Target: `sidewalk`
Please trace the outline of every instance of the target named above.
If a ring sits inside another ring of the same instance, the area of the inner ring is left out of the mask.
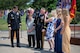
[[[49,46],[47,41],[44,42],[44,50],[36,50],[33,48],[28,48],[27,45],[28,47],[27,38],[26,31],[23,31],[22,34],[22,38],[20,38],[20,46],[22,47],[19,48],[15,47],[13,48],[12,48],[10,43],[10,39],[7,38],[9,35],[8,31],[0,31],[0,53],[52,53],[52,51],[49,51]],[[71,53],[80,53],[80,46],[75,45],[71,45]],[[16,42],[15,39],[14,42]],[[14,45],[16,46],[16,44]]]

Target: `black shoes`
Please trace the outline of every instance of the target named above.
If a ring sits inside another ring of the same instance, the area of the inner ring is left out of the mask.
[[[29,48],[32,46],[27,46]]]
[[[35,49],[39,49],[37,46]]]
[[[21,47],[19,45],[16,47]]]
[[[40,48],[40,50],[43,50],[43,48]]]
[[[11,45],[11,47],[14,47],[14,45]],[[20,47],[18,44],[17,47]]]
[[[37,48],[39,47],[35,48],[36,49],[44,50],[42,49],[44,48]]]
[[[14,47],[14,45],[10,46],[13,47]]]

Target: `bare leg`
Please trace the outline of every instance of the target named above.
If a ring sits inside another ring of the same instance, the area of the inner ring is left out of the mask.
[[[52,45],[51,45],[53,49],[54,47],[54,39],[52,37],[51,41]]]
[[[48,42],[51,50],[51,40],[48,40]]]

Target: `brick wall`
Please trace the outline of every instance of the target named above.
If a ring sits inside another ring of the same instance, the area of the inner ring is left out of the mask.
[[[70,27],[72,31],[76,30],[74,31],[80,31],[80,24],[74,24],[76,25],[72,24],[71,23]]]
[[[74,32],[75,31],[75,35],[74,34],[73,32],[71,36],[73,36],[73,37],[71,37],[71,44],[74,44],[74,45],[80,45],[80,24],[76,24],[74,25],[74,24],[72,24],[70,25],[71,31],[73,31]],[[75,37],[74,37],[75,36]]]

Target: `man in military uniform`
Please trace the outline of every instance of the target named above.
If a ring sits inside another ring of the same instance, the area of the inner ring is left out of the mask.
[[[10,31],[11,29],[11,34],[10,32],[11,36],[11,46],[14,47],[13,43],[14,33],[15,31],[16,33],[17,45],[17,47],[20,47],[19,36],[19,29],[21,24],[20,15],[18,11],[18,7],[16,6],[14,6],[12,10],[8,15],[7,21],[9,29]]]
[[[45,31],[44,26],[44,19],[45,9],[43,8],[41,8],[39,15],[38,12],[35,19],[36,29],[36,37],[37,47],[34,49],[38,49],[43,50],[43,42],[44,36],[43,38],[42,33]]]

